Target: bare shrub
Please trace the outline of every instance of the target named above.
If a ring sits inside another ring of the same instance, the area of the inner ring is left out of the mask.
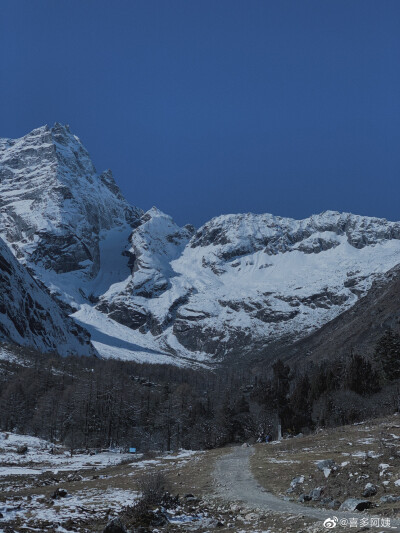
[[[160,472],[154,472],[143,475],[139,480],[140,489],[142,494],[142,498],[147,504],[152,505],[159,505],[165,492],[165,488],[166,484],[165,476]]]
[[[171,498],[166,491],[166,481],[164,475],[159,472],[153,472],[142,475],[139,481],[139,486],[141,493],[141,497],[136,501],[134,505],[126,508],[120,518],[130,527],[136,527],[140,526],[145,527],[164,525],[167,521],[160,508],[164,505],[170,503]],[[157,508],[157,513],[153,512]]]

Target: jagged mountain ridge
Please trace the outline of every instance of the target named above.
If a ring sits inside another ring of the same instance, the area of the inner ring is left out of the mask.
[[[101,231],[134,223],[142,212],[128,204],[120,192],[109,170],[98,175],[86,150],[76,136],[70,133],[69,127],[57,124],[52,128],[45,126],[37,129],[18,140],[0,139],[0,230],[3,237],[11,245],[16,256],[27,264],[61,273],[77,270],[85,271],[87,275],[93,277],[99,269],[99,235]]]
[[[133,274],[120,292],[114,290],[104,294],[97,307],[105,312],[118,308],[118,321],[123,322],[123,309],[128,306],[136,316],[136,330],[147,337],[149,331],[165,350],[186,351],[202,360],[206,353],[218,358],[249,357],[255,352],[265,354],[276,344],[289,344],[307,335],[356,303],[359,297],[367,293],[372,283],[400,261],[399,223],[342,213],[328,212],[299,221],[268,215],[228,215],[215,218],[192,235],[176,241],[168,255],[164,249],[165,238],[160,238],[159,228],[170,226],[168,239],[173,242],[173,235],[180,235],[178,226],[171,226],[171,218],[152,208],[132,235]],[[152,290],[149,286],[149,280],[158,280]],[[143,288],[142,277],[147,280]]]
[[[240,214],[217,216],[196,231],[192,226],[178,227],[169,216],[154,208],[146,213],[129,206],[122,196],[110,173],[97,174],[83,145],[66,127],[57,124],[54,128],[39,128],[21,139],[0,141],[0,233],[20,260],[26,264],[60,301],[69,305],[76,320],[90,331],[95,347],[102,356],[185,364],[265,356],[277,345],[289,345],[308,335],[354,305],[370,288],[372,283],[400,262],[400,224],[380,219],[327,211],[300,221],[271,215]]]

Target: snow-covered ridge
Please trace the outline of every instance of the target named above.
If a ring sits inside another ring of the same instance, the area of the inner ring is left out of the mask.
[[[385,219],[375,218],[331,211],[326,211],[320,214],[301,220],[280,217],[269,214],[256,215],[251,213],[234,215],[224,215],[214,218],[199,229],[191,240],[191,247],[214,245],[216,255],[224,259],[228,259],[236,255],[240,256],[257,249],[262,250],[271,255],[298,249],[308,253],[317,253],[338,244],[335,236],[345,235],[349,244],[359,249],[365,246],[375,244],[383,240],[400,239],[400,222],[389,222]]]
[[[118,305],[119,313],[115,318],[124,323],[123,310],[128,308],[140,318],[134,326],[136,338],[151,333],[160,346],[174,354],[204,359],[246,356],[256,352],[266,354],[275,343],[290,342],[310,333],[353,305],[370,288],[373,281],[400,262],[400,223],[342,213],[328,212],[300,221],[267,215],[226,215],[214,219],[179,243],[170,255],[164,251],[165,239],[160,238],[160,225],[170,230],[166,233],[179,234],[179,227],[171,227],[171,219],[157,211],[148,213],[145,220],[131,236],[133,260],[132,274],[120,292],[107,293],[102,296],[98,308],[107,311]],[[158,280],[161,272],[165,273],[160,284],[151,289],[148,281],[146,292],[140,293],[143,277],[147,280]]]
[[[88,154],[77,137],[70,133],[68,127],[57,124],[52,128],[42,127],[17,140],[0,140],[0,234],[21,262],[26,264],[59,301],[68,304],[75,320],[90,330],[94,345],[102,356],[181,364],[204,363],[231,358],[268,355],[275,345],[292,342],[307,335],[350,307],[368,291],[374,281],[400,262],[400,222],[329,211],[299,221],[267,214],[243,214],[218,216],[196,230],[191,226],[179,228],[169,216],[154,208],[145,213],[128,205],[109,171],[98,175]]]

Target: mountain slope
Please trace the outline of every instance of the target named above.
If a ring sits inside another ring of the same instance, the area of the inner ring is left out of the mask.
[[[374,282],[371,288],[365,296],[357,301],[355,305],[309,336],[284,350],[280,346],[275,355],[290,361],[297,361],[310,360],[319,361],[336,357],[349,355],[351,351],[365,355],[372,355],[377,342],[387,329],[391,329],[396,332],[400,332],[400,265],[398,265]]]
[[[94,355],[94,351],[90,343],[90,339],[86,332],[64,313],[52,299],[33,279],[25,268],[14,257],[4,242],[0,239],[0,341],[13,342],[23,346],[29,346],[43,352],[53,351],[63,355],[75,354],[82,355]]]
[[[98,175],[87,152],[77,137],[69,132],[69,127],[56,124],[53,128],[41,127],[18,140],[0,139],[0,235],[10,244],[15,255],[35,270],[42,279],[39,270],[63,274],[70,272],[80,272],[80,277],[93,278],[99,270],[99,243],[100,233],[117,227],[131,226],[141,213],[126,202],[115,183],[110,170]]]
[[[400,263],[400,223],[346,213],[326,212],[301,220],[254,214],[225,215],[212,219],[196,231],[192,226],[178,227],[169,216],[154,208],[145,213],[126,202],[109,172],[98,174],[81,142],[64,126],[57,124],[52,128],[42,127],[17,140],[0,140],[0,233],[15,255],[71,314],[76,321],[90,331],[95,348],[104,356],[155,362],[171,362],[177,364],[201,364],[271,356],[281,349],[305,338],[352,307],[391,269]]]
[[[190,237],[189,229],[181,229],[174,225],[169,217],[153,209],[142,218],[141,223],[133,232],[131,254],[132,274],[120,291],[109,291],[100,298],[99,309],[112,315],[114,308],[118,309],[115,319],[145,335],[150,331],[163,349],[177,355],[191,354],[196,358],[247,358],[275,351],[275,345],[288,345],[306,336],[354,305],[384,273],[400,262],[400,224],[343,213],[328,212],[299,221],[266,215],[228,215],[213,219]],[[129,322],[135,313],[136,323]]]

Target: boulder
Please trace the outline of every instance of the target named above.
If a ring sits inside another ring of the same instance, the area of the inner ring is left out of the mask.
[[[112,520],[108,523],[103,531],[103,533],[127,533],[127,531],[119,518],[117,518]]]
[[[77,473],[73,473],[69,475],[68,474],[67,481],[72,482],[80,481],[82,480],[82,476],[81,476]]]
[[[362,496],[367,498],[373,496],[377,494],[378,488],[374,485],[371,483],[367,483],[362,494]]]
[[[310,499],[313,501],[319,501],[323,492],[323,487],[319,487],[312,489],[309,494]]]
[[[304,478],[303,474],[292,479],[291,483],[291,487],[294,488],[299,485],[304,483]]]
[[[26,454],[28,451],[28,446],[26,444],[18,446],[17,450],[16,450],[18,454]]]
[[[363,500],[354,498],[348,498],[341,504],[340,509],[342,511],[356,511],[354,510],[362,511],[371,507],[373,503],[367,500]]]
[[[389,495],[385,495],[380,498],[380,501],[383,503],[395,503],[399,501],[400,501],[400,496]]]
[[[251,521],[257,520],[260,517],[255,513],[251,513],[253,512],[249,513],[245,515],[245,519]]]
[[[326,505],[326,507],[330,509],[337,510],[340,508],[341,502],[337,500],[332,500],[331,502]]]
[[[68,493],[66,489],[62,488],[57,488],[55,492],[53,493],[52,498],[53,499],[58,499],[66,497]]]
[[[334,460],[330,459],[325,459],[327,460],[321,460],[316,463],[319,470],[324,471],[325,469],[329,469],[331,470],[336,464]]]

